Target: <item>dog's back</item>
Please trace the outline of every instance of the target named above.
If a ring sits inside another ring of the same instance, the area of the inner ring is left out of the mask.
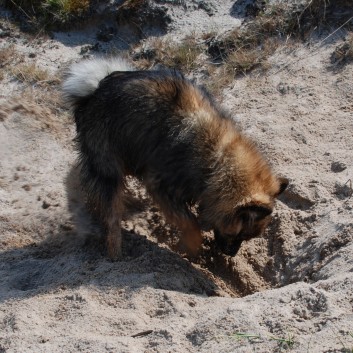
[[[146,173],[162,169],[162,165],[168,166],[175,171],[180,169],[183,165],[176,165],[182,156],[185,162],[192,146],[181,140],[184,128],[183,97],[193,86],[178,73],[169,71],[131,71],[127,72],[114,72],[103,79],[94,93],[78,101],[74,113],[77,126],[80,145],[86,147],[97,154],[97,158],[91,163],[108,175],[107,164],[113,167],[111,173],[116,174],[116,162],[122,169],[124,174],[130,174],[140,177],[146,177]]]
[[[77,137],[81,151],[81,157],[86,164],[108,178],[115,178],[117,173],[125,175],[130,174],[145,180],[151,190],[156,187],[152,180],[158,180],[159,192],[167,193],[169,198],[175,198],[175,191],[182,189],[177,195],[185,201],[195,199],[206,185],[204,175],[209,166],[204,165],[201,160],[207,158],[206,153],[214,147],[214,141],[208,141],[218,131],[202,131],[210,129],[204,120],[211,119],[228,119],[214,105],[204,91],[198,88],[176,71],[162,70],[164,71],[116,71],[103,78],[94,92],[75,101],[74,108],[74,115],[77,127]],[[202,147],[205,143],[209,144],[208,148]]]

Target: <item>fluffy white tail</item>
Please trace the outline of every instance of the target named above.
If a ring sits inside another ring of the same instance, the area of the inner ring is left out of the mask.
[[[125,60],[121,58],[116,58],[108,59],[101,58],[97,59],[92,59],[83,61],[73,64],[69,70],[66,78],[63,83],[62,88],[65,100],[69,106],[74,106],[79,99],[88,96],[94,92],[103,78],[115,71],[131,71],[135,69]]]

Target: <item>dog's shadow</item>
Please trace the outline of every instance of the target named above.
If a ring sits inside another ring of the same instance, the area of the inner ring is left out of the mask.
[[[0,301],[4,301],[10,298],[21,298],[36,295],[43,292],[54,291],[63,288],[74,288],[84,285],[90,285],[106,288],[114,288],[128,287],[133,290],[145,287],[179,291],[185,293],[204,295],[214,295],[218,293],[218,289],[214,281],[201,271],[196,268],[187,260],[165,247],[161,246],[141,235],[137,235],[132,231],[123,231],[124,244],[123,249],[123,260],[112,262],[107,258],[104,240],[100,228],[93,223],[85,207],[79,185],[77,168],[73,167],[68,174],[66,181],[70,216],[59,225],[57,231],[47,236],[44,241],[20,248],[5,250],[0,255],[0,273],[2,277],[2,289],[0,293]]]

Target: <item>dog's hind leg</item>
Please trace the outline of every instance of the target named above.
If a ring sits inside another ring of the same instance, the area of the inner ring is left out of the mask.
[[[108,255],[112,260],[116,260],[122,257],[122,242],[121,223],[123,211],[123,196],[121,188],[118,188],[115,192],[110,205],[104,217],[104,222],[106,227],[107,237],[107,249]]]
[[[123,201],[124,182],[123,177],[118,177],[117,175],[113,178],[106,177],[99,174],[92,167],[90,168],[83,164],[82,167],[82,179],[83,185],[87,193],[87,202],[89,207],[93,214],[95,214],[101,224],[104,228],[106,235],[107,252],[109,257],[114,261],[122,257],[122,242],[121,223],[124,206]]]

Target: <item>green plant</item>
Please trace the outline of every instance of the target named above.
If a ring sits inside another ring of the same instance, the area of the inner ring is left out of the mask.
[[[245,339],[249,340],[250,342],[254,342],[254,340],[263,340],[266,338],[271,341],[276,341],[281,347],[282,348],[287,349],[291,349],[293,348],[295,343],[294,338],[292,334],[287,334],[287,336],[285,337],[276,337],[272,336],[264,337],[259,334],[246,333],[242,332],[237,332],[231,335],[230,336],[230,337],[238,339],[238,340]]]
[[[237,332],[232,335],[231,336],[239,340],[244,339],[251,340],[249,341],[256,339],[262,339],[261,335],[256,334],[252,334],[240,332]]]
[[[288,333],[286,337],[283,338],[279,337],[274,337],[270,336],[269,339],[272,340],[273,340],[279,343],[281,347],[285,348],[289,348],[289,349],[293,348],[295,341],[294,343],[294,338],[292,334]]]

